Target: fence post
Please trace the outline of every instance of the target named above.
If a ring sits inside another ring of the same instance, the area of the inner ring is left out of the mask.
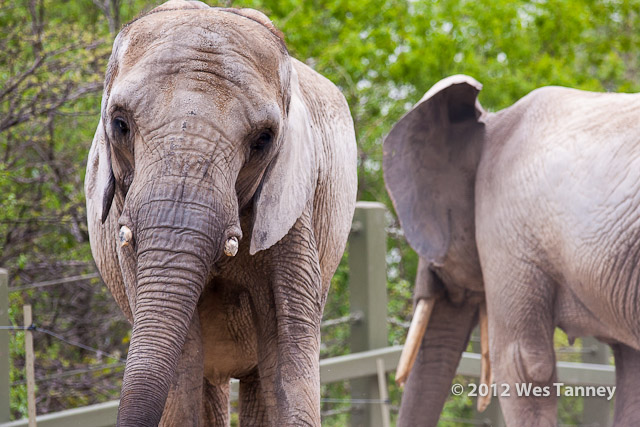
[[[357,202],[352,230],[349,241],[349,261],[350,277],[349,281],[350,299],[350,311],[352,315],[359,316],[359,320],[351,325],[351,352],[358,352],[387,346],[388,336],[387,327],[386,250],[386,235],[385,206],[376,202]],[[381,413],[379,405],[365,404],[363,405],[352,405],[351,420],[351,427],[382,427]],[[378,382],[376,375],[351,381],[351,399],[379,399]]]
[[[33,333],[28,328],[25,332],[25,368],[27,384],[28,411],[29,427],[36,427],[36,411],[35,388],[34,361],[34,356]],[[33,324],[31,305],[24,305],[23,310],[24,325],[26,329]]]
[[[605,427],[609,425],[610,402],[603,398],[595,397],[583,397],[583,411],[582,422],[595,426]],[[603,343],[592,337],[584,337],[582,340],[582,350],[592,349],[592,351],[582,353],[582,362],[609,365],[610,349],[608,345]]]
[[[10,421],[10,366],[9,343],[9,331],[0,331],[0,423]],[[8,309],[9,305],[8,300],[8,270],[0,268],[0,325],[5,326],[10,326]]]

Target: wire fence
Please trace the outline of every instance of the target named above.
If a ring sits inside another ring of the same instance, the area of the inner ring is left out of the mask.
[[[32,324],[27,326],[20,326],[8,325],[0,326],[0,330],[4,330],[12,332],[21,332],[28,331],[43,333],[59,340],[64,343],[96,354],[99,358],[103,357],[118,361],[115,363],[95,365],[87,368],[70,370],[65,372],[35,378],[37,382],[43,382],[66,377],[76,375],[103,370],[119,370],[125,366],[126,360],[116,355],[110,354],[102,350],[80,343],[66,339],[62,335]],[[383,403],[390,404],[389,399],[385,400],[375,399],[343,399],[328,398],[320,400],[324,403],[365,403],[378,404]],[[330,327],[335,325],[357,321],[361,318],[361,314],[352,316],[347,316],[323,322],[323,327]],[[19,380],[11,382],[10,386],[17,386],[26,384],[26,380]]]
[[[59,334],[49,330],[38,327],[34,324],[26,326],[0,326],[0,330],[6,330],[12,332],[22,332],[27,331],[37,332],[48,335],[64,343],[96,354],[101,358],[103,357],[117,361],[116,363],[95,365],[80,369],[75,369],[55,374],[37,377],[35,379],[37,383],[42,383],[68,377],[92,372],[108,370],[113,371],[122,369],[126,363],[126,359],[123,359],[116,355],[113,355],[96,348],[80,343],[68,340]],[[18,380],[10,383],[11,387],[20,386],[26,384],[27,380]]]
[[[89,373],[103,371],[114,373],[124,368],[127,361],[116,354],[112,354],[77,341],[67,339],[59,333],[39,327],[35,324],[21,326],[9,325],[0,325],[0,330],[15,332],[30,331],[50,336],[64,343],[96,354],[101,357],[112,359],[116,363],[107,363],[95,365],[80,369],[74,369],[63,372],[37,377],[36,382],[41,383],[67,377]],[[325,419],[363,412],[366,407],[385,405],[391,413],[397,413],[399,408],[389,399],[344,398],[322,397],[321,401],[323,408],[320,415]],[[35,283],[12,289],[26,290],[59,284],[64,284],[82,280],[92,279],[100,276],[94,275],[80,275],[52,281]],[[323,321],[322,328],[329,328],[347,324],[355,324],[361,321],[363,317],[361,313],[356,312],[349,315]],[[492,421],[479,418],[462,418],[442,417],[441,420],[459,425],[492,425]],[[560,347],[557,351],[567,353],[575,353],[588,354],[598,350],[593,346],[586,346],[582,348],[574,349],[570,347]],[[406,328],[408,323],[401,319],[390,317],[386,319],[390,325]],[[25,385],[26,380],[18,380],[10,383],[12,387]],[[75,394],[72,390],[67,390],[70,395]],[[571,424],[586,426],[590,424]],[[472,341],[477,338],[472,337]],[[77,397],[82,397],[79,393]]]
[[[43,376],[34,378],[37,383],[42,383],[58,379],[92,372],[108,370],[109,371],[113,371],[120,370],[125,367],[125,362],[119,362],[117,363],[96,365],[88,368],[70,370],[57,374]],[[26,384],[26,380],[18,380],[10,383],[11,386],[18,386]]]
[[[126,360],[118,356],[76,341],[69,340],[60,334],[38,326],[34,323],[30,325],[19,326],[13,325],[0,325],[0,329],[12,332],[20,332],[29,331],[36,332],[50,336],[66,344],[95,354],[100,358],[112,359],[116,363],[101,364],[79,369],[74,369],[49,375],[40,376],[35,378],[37,384],[68,377],[100,371],[108,371],[113,372],[121,370],[126,366]],[[328,404],[348,404],[345,407],[322,411],[322,416],[326,418],[343,414],[353,411],[353,405],[377,405],[384,404],[389,406],[391,410],[397,412],[398,407],[392,404],[390,399],[373,399],[333,398],[321,398],[321,403]],[[90,273],[41,282],[36,282],[21,286],[8,288],[8,292],[21,292],[36,289],[67,284],[100,278],[99,273]],[[325,329],[347,324],[351,324],[361,321],[364,316],[360,311],[339,318],[323,320],[320,328]],[[408,328],[410,323],[400,319],[388,317],[388,322],[398,327]],[[24,379],[10,382],[10,387],[23,386],[28,382]]]
[[[39,288],[58,285],[77,282],[91,279],[100,278],[100,275],[97,273],[93,273],[89,274],[81,275],[76,276],[48,281],[38,282],[23,286],[17,287],[8,287],[9,292],[17,292],[29,290]]]
[[[69,340],[60,334],[33,324],[24,326],[9,326],[0,328],[17,332],[28,330],[48,335],[64,343],[93,353],[102,356],[112,359],[115,363],[101,364],[79,369],[73,369],[48,375],[44,375],[36,378],[37,384],[58,379],[100,371],[118,372],[124,368],[126,360],[119,357],[80,342]],[[323,418],[334,417],[349,413],[357,413],[367,407],[385,405],[395,414],[398,410],[398,406],[393,404],[391,399],[359,398],[349,397],[335,397],[335,391],[321,398],[323,409],[321,414]],[[10,293],[26,292],[32,290],[92,280],[101,278],[99,274],[95,273],[78,275],[52,280],[30,283],[8,289]],[[329,329],[346,325],[359,325],[365,317],[363,312],[356,311],[344,316],[323,320],[320,327],[325,331]],[[386,319],[388,324],[396,328],[408,329],[410,323],[405,319],[388,316]],[[25,379],[11,382],[12,387],[25,385]],[[366,231],[366,227],[359,231]],[[392,233],[398,230],[391,230]]]

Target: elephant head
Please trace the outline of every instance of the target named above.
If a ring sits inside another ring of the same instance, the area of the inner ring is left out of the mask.
[[[118,425],[156,425],[160,419],[176,365],[200,295],[226,256],[235,255],[237,241],[252,255],[271,247],[289,231],[314,193],[316,170],[313,147],[302,142],[309,140],[310,126],[298,79],[282,37],[264,14],[251,10],[210,8],[202,3],[172,0],[125,26],[116,38],[106,74],[100,119],[89,161],[99,163],[86,183],[90,228],[104,227],[111,232],[127,295],[114,295],[134,325],[122,389]],[[244,237],[240,219],[249,217],[251,222]],[[120,229],[120,243],[116,244],[116,232]],[[106,255],[93,252],[97,260]]]
[[[424,339],[411,328],[405,349],[413,339],[416,352],[406,357],[403,353],[403,360],[417,357],[416,367],[408,378],[407,390],[403,398],[399,425],[436,425],[461,355],[468,342],[471,330],[477,324],[479,313],[484,312],[482,272],[475,240],[474,191],[477,170],[484,143],[484,120],[486,113],[476,99],[482,85],[470,77],[459,75],[442,80],[428,91],[424,96],[393,128],[385,140],[383,161],[385,181],[407,240],[420,256],[414,297],[418,306],[413,319],[427,328]],[[400,371],[413,363],[400,363],[399,376],[405,377]]]

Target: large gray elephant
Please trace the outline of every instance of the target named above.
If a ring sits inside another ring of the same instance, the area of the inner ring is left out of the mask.
[[[440,81],[395,126],[384,142],[384,168],[386,183],[407,239],[420,256],[415,298],[430,301],[433,312],[403,396],[398,426],[435,426],[463,350],[486,299],[491,361],[506,422],[513,426],[548,426],[557,424],[556,370],[553,337],[555,327],[560,327],[571,337],[594,336],[612,346],[616,365],[615,425],[640,425],[640,395],[635,388],[640,380],[640,95],[586,92],[553,86],[534,91],[509,108],[495,113],[486,112],[476,100],[482,85],[470,77],[457,75]],[[531,383],[535,386],[549,387],[549,397],[518,397],[515,383]],[[510,397],[501,396],[508,385]]]
[[[85,184],[92,251],[101,275],[133,327],[118,413],[118,426],[228,425],[230,378],[239,378],[239,418],[242,426],[320,425],[319,339],[321,317],[331,279],[345,247],[354,210],[357,184],[355,139],[352,119],[344,97],[332,83],[289,55],[282,35],[262,13],[253,10],[210,8],[203,3],[171,0],[125,26],[116,38],[106,74],[100,121],[90,151]]]

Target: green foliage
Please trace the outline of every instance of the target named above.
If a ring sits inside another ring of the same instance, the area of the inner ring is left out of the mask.
[[[535,88],[546,85],[562,85],[591,90],[639,91],[640,2],[636,0],[592,1],[566,0],[477,2],[464,0],[431,1],[391,0],[242,0],[224,2],[224,6],[253,7],[264,11],[284,33],[291,53],[340,86],[351,108],[358,137],[359,200],[380,200],[393,212],[382,178],[382,139],[398,119],[439,79],[455,73],[470,74],[485,85],[479,100],[490,110],[502,109]],[[87,152],[98,120],[101,84],[112,40],[119,25],[160,2],[147,0],[77,1],[31,0],[27,2],[0,1],[0,265],[10,268],[12,285],[92,271],[82,185]],[[89,282],[81,289],[34,291],[12,295],[12,321],[19,325],[21,313],[15,308],[28,301],[57,328],[68,330],[81,319],[87,330],[98,327],[83,313],[57,316],[61,301],[83,295],[85,305],[103,307],[104,329],[117,338],[91,341],[95,346],[125,352],[127,327],[105,304],[114,304],[103,288]],[[411,319],[411,287],[418,258],[406,243],[394,215],[389,214],[388,267],[389,316],[397,320],[390,328],[389,344],[403,343],[405,330],[400,324]],[[348,270],[344,259],[334,278],[324,317],[328,319],[348,315]],[[38,348],[38,360],[58,360],[60,368],[96,362],[86,354],[76,354],[53,341]],[[348,353],[348,325],[341,325],[323,331],[322,357]],[[443,418],[470,418],[470,401],[455,398],[448,403]],[[12,408],[15,416],[25,415],[24,386],[12,387]],[[21,333],[12,340],[12,360],[21,361]],[[349,387],[340,384],[324,389],[332,397],[346,396]],[[58,404],[69,406],[87,403],[83,396],[61,397]],[[326,420],[327,425],[344,425],[347,419],[343,414]],[[393,403],[398,404],[401,392],[392,386],[390,390]],[[11,381],[20,380],[20,363],[16,363]],[[113,398],[113,392],[105,392],[100,399]],[[572,422],[572,414],[562,422]],[[72,304],[64,309],[73,312]]]
[[[94,271],[89,249],[83,189],[84,166],[98,116],[104,71],[109,54],[112,35],[108,32],[104,17],[91,1],[62,2],[39,0],[20,2],[0,1],[0,265],[10,269],[12,286]],[[109,332],[126,335],[127,327],[115,309],[112,298],[98,281],[86,281],[68,285],[10,294],[12,324],[22,324],[22,304],[31,303],[34,310],[34,321],[38,326],[56,330],[68,339],[112,351],[126,352],[126,344],[109,342]],[[109,372],[94,371],[84,375],[38,382],[38,410],[44,412],[116,398],[118,389],[113,370]],[[36,333],[36,377],[104,363],[94,355]],[[24,350],[23,333],[17,332],[11,342],[11,398],[12,414],[15,418],[26,416],[26,388],[23,384]]]

